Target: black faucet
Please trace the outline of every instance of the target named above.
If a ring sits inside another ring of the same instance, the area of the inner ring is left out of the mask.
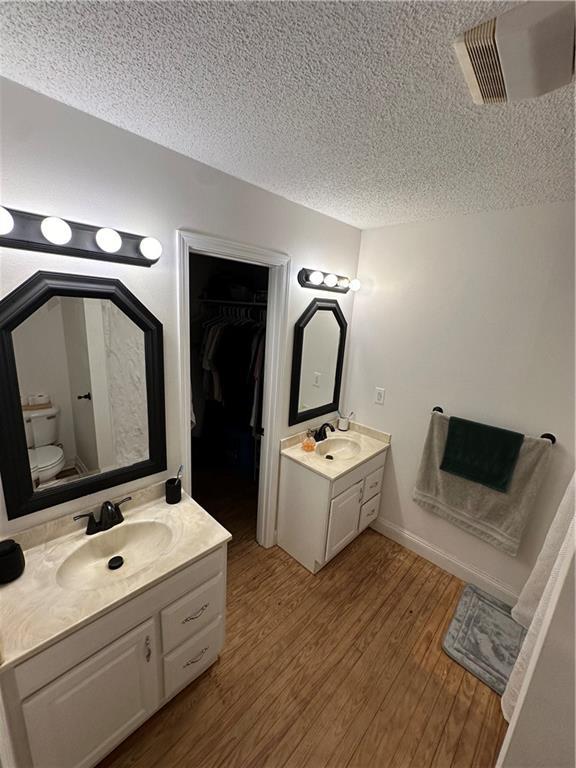
[[[329,423],[324,423],[315,431],[314,435],[314,439],[318,442],[322,441],[327,439],[327,429],[329,429],[334,433],[335,429],[333,425]]]
[[[92,535],[99,532],[107,530],[124,521],[124,518],[120,509],[120,505],[127,501],[131,500],[132,497],[127,497],[118,502],[105,501],[101,506],[100,510],[95,513],[80,514],[73,517],[74,521],[84,518],[88,518],[86,533],[88,535]]]

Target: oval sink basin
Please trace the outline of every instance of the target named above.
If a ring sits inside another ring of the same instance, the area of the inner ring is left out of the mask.
[[[352,439],[341,437],[333,437],[322,441],[316,445],[316,451],[319,456],[328,460],[348,460],[353,458],[358,455],[361,449],[359,443]]]
[[[56,574],[56,578],[61,587],[82,591],[100,589],[133,576],[148,566],[168,549],[172,541],[172,531],[166,524],[156,521],[123,522],[108,531],[96,534],[88,539],[62,562]],[[123,559],[122,566],[113,569],[109,568],[108,564],[111,559],[119,556]]]

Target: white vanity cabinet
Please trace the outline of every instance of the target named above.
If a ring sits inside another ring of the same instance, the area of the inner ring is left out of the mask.
[[[282,455],[281,463],[278,526],[278,544],[309,570],[315,573],[347,545],[378,516],[382,482],[387,450],[383,450],[376,455],[343,474],[332,478],[321,475],[303,464],[292,460],[289,456]]]
[[[91,768],[173,696],[214,663],[223,645],[226,577],[226,548],[224,544],[109,611],[9,669],[0,669],[1,709],[11,738],[10,749],[2,751],[2,768]]]

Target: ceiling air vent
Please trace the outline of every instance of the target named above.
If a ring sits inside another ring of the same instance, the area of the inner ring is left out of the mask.
[[[540,96],[571,82],[573,76],[575,15],[573,2],[528,2],[472,28],[459,37],[454,44],[456,53],[474,102],[478,104],[501,103]]]

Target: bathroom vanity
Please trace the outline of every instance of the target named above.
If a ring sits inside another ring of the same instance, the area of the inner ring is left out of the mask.
[[[278,544],[311,572],[316,573],[321,568],[377,518],[379,511],[384,467],[391,436],[354,423],[348,432],[332,432],[327,439],[317,443],[315,451],[306,453],[301,445],[304,433],[282,440],[278,524]]]
[[[186,495],[178,505],[166,505],[161,484],[135,494],[132,502],[123,508],[125,521],[107,531],[90,536],[69,518],[41,525],[17,537],[25,550],[27,568],[19,579],[0,588],[0,762],[3,768],[88,768],[94,765],[178,692],[214,663],[223,645],[226,577],[226,552],[230,534]],[[114,571],[106,567],[110,557],[119,554],[125,559],[122,567]]]

